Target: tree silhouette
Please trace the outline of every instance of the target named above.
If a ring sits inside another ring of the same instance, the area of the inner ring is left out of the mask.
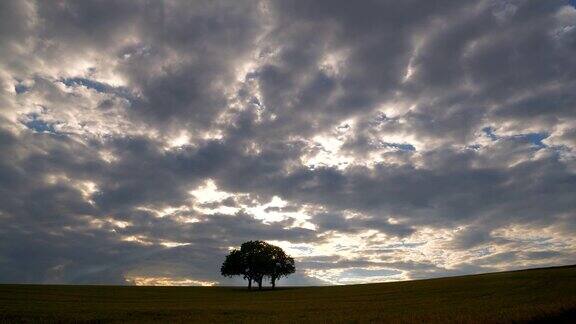
[[[237,275],[244,275],[244,279],[248,279],[246,274],[244,258],[240,250],[232,250],[225,260],[221,267],[221,274],[224,276],[231,277]],[[250,277],[249,282],[249,290],[251,287],[252,279]]]
[[[270,267],[267,272],[273,289],[275,288],[276,280],[280,279],[283,276],[287,276],[295,272],[294,259],[286,254],[282,249],[276,246],[270,245],[269,244],[267,254],[271,257],[271,262],[267,265]]]
[[[295,272],[294,259],[287,255],[281,248],[262,241],[250,241],[242,244],[239,250],[237,249],[232,250],[223,263],[221,269],[221,275],[231,277],[237,275],[242,275],[245,280],[248,280],[248,288],[251,289],[253,281],[257,283],[260,291],[262,288],[262,282],[265,277],[269,277],[274,290],[277,279]]]
[[[242,244],[240,250],[244,260],[245,270],[245,279],[254,280],[258,284],[259,290],[261,290],[263,277],[266,275],[269,264],[267,252],[267,243],[262,241],[250,241]]]

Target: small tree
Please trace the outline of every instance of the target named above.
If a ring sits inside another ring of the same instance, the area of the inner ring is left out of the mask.
[[[294,259],[286,254],[282,249],[276,246],[271,245],[267,248],[269,248],[268,255],[271,257],[270,268],[267,273],[270,278],[270,282],[273,290],[275,288],[276,280],[280,279],[281,277],[286,276],[295,272]]]
[[[226,258],[224,262],[221,267],[221,275],[228,277],[231,277],[237,275],[244,275],[244,279],[247,279],[246,271],[246,267],[244,257],[240,250],[233,249],[230,253]],[[249,290],[251,287],[252,279],[249,277]]]
[[[243,256],[245,269],[245,279],[254,280],[258,285],[259,290],[261,290],[263,277],[267,275],[267,269],[269,262],[267,252],[268,243],[261,241],[250,241],[242,244],[240,250],[241,255]]]
[[[244,279],[248,281],[248,288],[251,289],[253,280],[258,284],[259,289],[262,289],[262,282],[264,277],[269,277],[274,290],[277,279],[295,272],[294,259],[289,256],[280,248],[262,241],[250,241],[242,244],[239,250],[237,249],[232,250],[225,260],[221,268],[221,275],[229,277],[239,275],[243,275]]]

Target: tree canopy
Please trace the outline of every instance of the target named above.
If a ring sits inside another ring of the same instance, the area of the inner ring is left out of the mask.
[[[263,241],[250,241],[242,244],[240,249],[234,249],[227,255],[221,268],[221,275],[229,277],[240,275],[246,280],[248,280],[248,288],[251,289],[253,280],[257,284],[260,290],[262,287],[262,282],[264,278],[269,278],[273,289],[275,288],[276,282],[280,277],[287,276],[295,272],[294,259],[285,253],[280,247],[269,244]]]

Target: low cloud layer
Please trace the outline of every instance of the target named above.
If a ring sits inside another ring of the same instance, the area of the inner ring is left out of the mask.
[[[0,283],[241,284],[240,279],[222,279],[218,269],[229,248],[255,238],[278,244],[296,258],[297,273],[282,284],[338,284],[412,279],[576,263],[576,25],[576,9],[565,0],[369,1],[354,6],[348,1],[1,1],[0,7]]]

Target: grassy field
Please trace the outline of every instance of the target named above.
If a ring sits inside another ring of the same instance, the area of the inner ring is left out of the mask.
[[[193,321],[226,323],[235,322],[373,322],[424,323],[471,322],[475,323],[492,322],[516,323],[521,322],[557,322],[576,323],[576,266],[563,267],[414,281],[375,284],[325,287],[288,288],[271,291],[252,292],[239,288],[215,287],[133,287],[111,286],[0,285],[0,322],[6,323],[37,322],[189,322]]]

